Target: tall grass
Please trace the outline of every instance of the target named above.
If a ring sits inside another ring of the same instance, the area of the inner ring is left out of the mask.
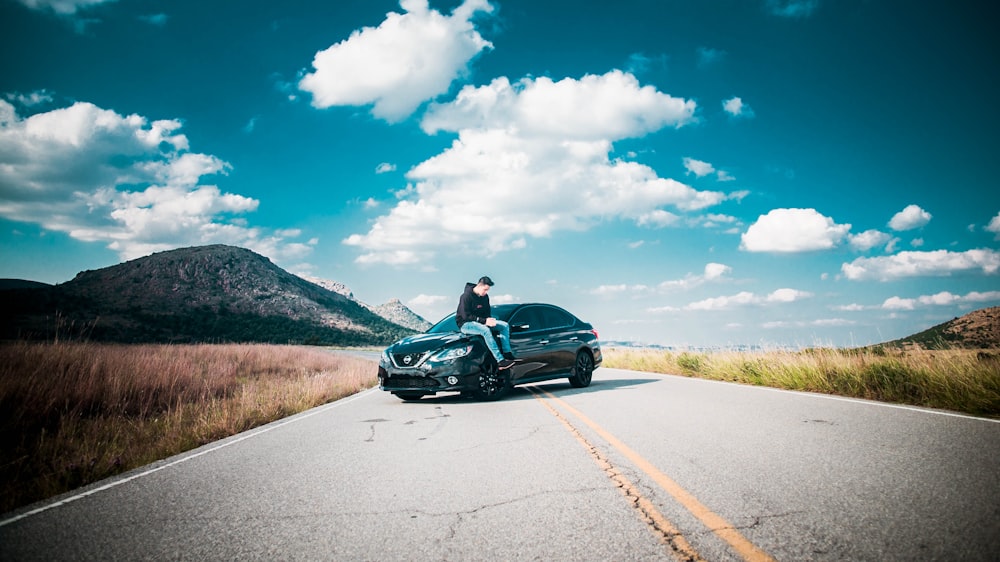
[[[813,349],[802,351],[681,353],[611,348],[604,351],[603,366],[680,375],[795,390],[816,392],[943,409],[990,417],[1000,417],[1000,356],[994,352],[962,350],[889,350],[882,348],[841,350],[835,349]]]
[[[1,512],[176,454],[371,387],[377,382],[371,362],[307,347],[256,345],[115,345],[88,343],[38,343],[21,342],[0,345],[0,499]]]

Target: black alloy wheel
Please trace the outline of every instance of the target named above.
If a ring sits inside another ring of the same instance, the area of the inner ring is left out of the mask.
[[[476,399],[484,401],[492,401],[497,400],[504,396],[509,388],[507,375],[499,370],[497,362],[490,358],[484,360],[478,377],[478,387],[471,392]]]
[[[594,369],[594,361],[591,355],[585,349],[578,352],[572,375],[568,379],[572,387],[577,388],[583,388],[589,386],[591,382]]]

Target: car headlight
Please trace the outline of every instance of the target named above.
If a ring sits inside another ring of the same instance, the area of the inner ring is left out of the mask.
[[[440,362],[444,362],[453,361],[469,354],[472,350],[472,345],[466,345],[466,346],[450,348],[441,351],[433,355],[430,359],[431,361]]]
[[[381,356],[380,363],[382,366],[386,366],[391,365],[391,359],[388,348],[383,351]]]

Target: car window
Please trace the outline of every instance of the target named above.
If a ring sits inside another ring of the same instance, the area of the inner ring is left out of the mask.
[[[429,329],[428,329],[426,333],[445,333],[458,331],[458,328],[455,317],[455,313],[452,313],[441,320]]]
[[[542,323],[547,329],[567,327],[573,324],[573,318],[567,313],[559,309],[551,307],[545,307],[542,309],[543,315]]]
[[[534,306],[527,306],[520,309],[511,317],[510,325],[528,325],[527,331],[534,331],[543,328],[543,317],[538,307]]]

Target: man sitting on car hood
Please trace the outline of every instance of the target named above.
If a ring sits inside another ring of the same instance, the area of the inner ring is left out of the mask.
[[[496,360],[500,370],[507,369],[515,364],[509,342],[509,326],[507,322],[491,317],[491,310],[488,293],[494,282],[487,276],[482,276],[477,283],[467,283],[459,301],[456,314],[456,321],[460,331],[464,334],[481,336]],[[493,336],[494,331],[499,333],[503,352],[497,345]]]

